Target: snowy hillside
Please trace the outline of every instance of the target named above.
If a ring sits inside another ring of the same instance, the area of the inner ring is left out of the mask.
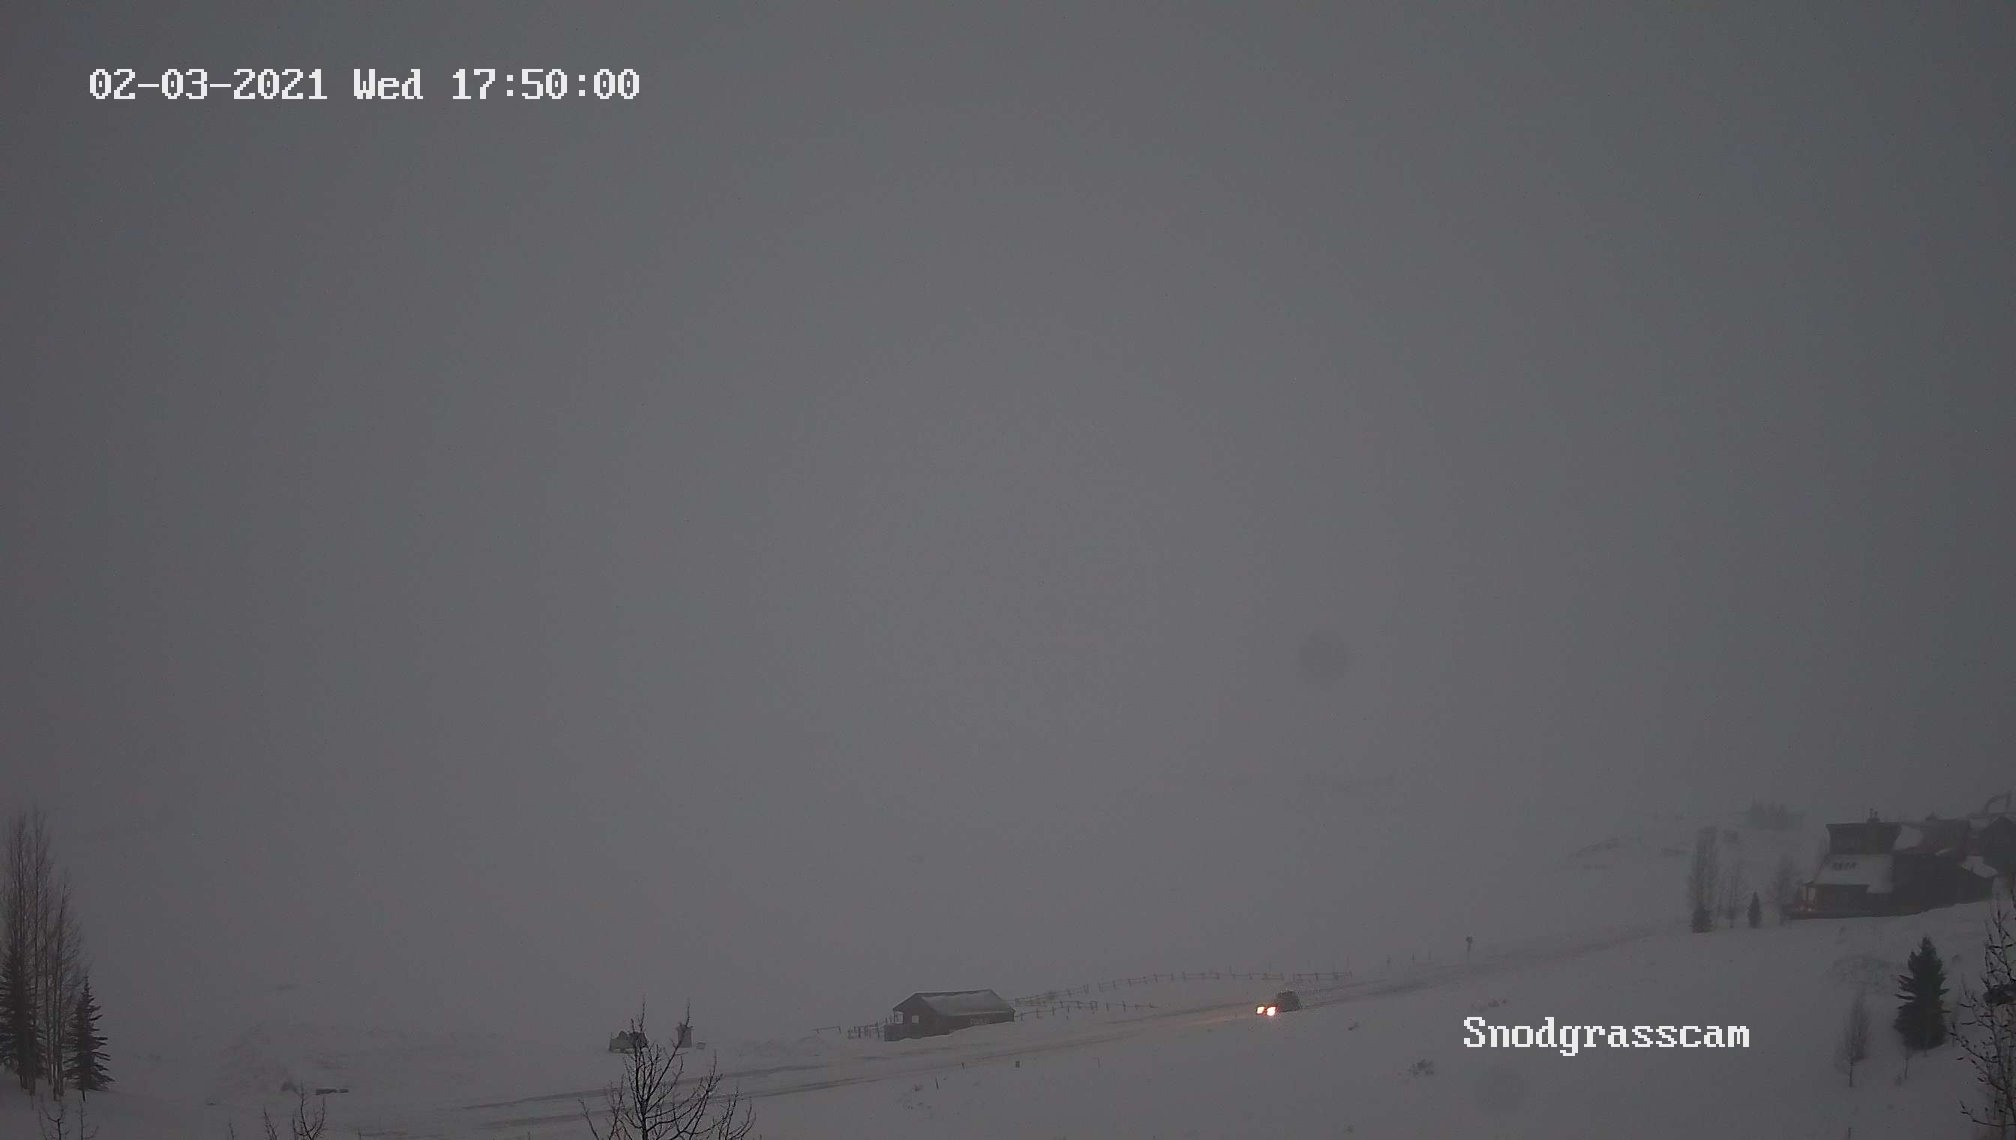
[[[1677,931],[1562,962],[1476,979],[1457,978],[1417,992],[1326,1006],[1271,1021],[1237,1016],[1169,1038],[1149,1038],[1026,1060],[1020,1070],[997,1064],[761,1104],[772,1136],[1194,1136],[1810,1137],[1967,1136],[1956,1106],[1972,1084],[1953,1047],[1917,1060],[1908,1083],[1895,1084],[1903,1063],[1887,1024],[1889,983],[1874,989],[1875,1048],[1852,1091],[1830,1057],[1855,980],[1872,961],[1892,976],[1921,934],[1972,960],[1983,908],[1975,907],[1913,918],[1744,930],[1701,937]],[[1595,1050],[1567,1058],[1551,1051],[1466,1049],[1460,1023],[1473,1013],[1500,1024],[1538,1024],[1547,1016],[1579,1023],[1744,1024],[1753,1035],[1749,1050]]]
[[[1957,1106],[1973,1082],[1953,1047],[1918,1059],[1900,1084],[1903,1059],[1888,1026],[1893,978],[1919,937],[1930,935],[1964,978],[1977,964],[1986,904],[1904,918],[1795,924],[1694,935],[1674,928],[1537,942],[1461,962],[1414,966],[1303,991],[1311,1008],[1274,1019],[1254,1018],[1247,996],[1272,984],[1142,987],[1130,1012],[1057,1016],[892,1045],[825,1038],[713,1045],[695,1061],[718,1060],[756,1104],[761,1134],[777,1139],[845,1137],[1631,1136],[1966,1137]],[[584,1136],[574,1099],[606,1081],[613,1059],[593,1047],[541,1046],[494,1036],[393,1034],[294,1024],[263,1024],[221,1051],[216,1079],[178,1098],[173,1068],[130,1058],[119,1091],[95,1099],[102,1140],[218,1138],[232,1120],[245,1135],[262,1105],[282,1107],[277,1081],[331,1082],[354,1091],[329,1097],[333,1136]],[[1465,1017],[1500,1023],[1747,1025],[1749,1049],[1492,1050],[1465,1047]],[[1832,1059],[1845,1009],[1858,986],[1867,986],[1877,1033],[1853,1090]],[[0,1135],[33,1135],[23,1104],[9,1096]]]

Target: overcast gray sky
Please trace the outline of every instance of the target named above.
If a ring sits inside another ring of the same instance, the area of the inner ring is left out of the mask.
[[[1840,814],[1969,810],[2011,779],[2016,291],[2016,7],[1988,2],[1878,5],[784,6],[248,6],[230,15],[56,7],[7,17],[0,68],[0,798],[53,811],[110,1013],[162,1028],[200,1001],[293,982],[326,987],[356,1013],[602,1028],[641,993],[763,1029],[866,1020],[914,988],[1048,985],[1193,962],[1316,964],[1381,932],[1468,928],[1487,878],[1526,851],[1550,858],[1654,811],[1730,812],[1760,795]],[[92,68],[321,66],[331,98],[319,103],[93,101]],[[636,69],[636,101],[451,101],[453,68]],[[348,93],[351,68],[423,69],[423,102],[362,104]],[[1313,634],[1348,652],[1342,676],[1300,667]]]

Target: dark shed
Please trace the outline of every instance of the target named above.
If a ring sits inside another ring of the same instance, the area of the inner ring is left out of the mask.
[[[980,990],[917,992],[893,1007],[897,1018],[885,1027],[884,1040],[893,1040],[940,1035],[978,1025],[1012,1022],[1016,1016],[1014,1008],[991,989]]]

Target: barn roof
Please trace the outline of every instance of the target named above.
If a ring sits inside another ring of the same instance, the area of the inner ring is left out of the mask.
[[[990,989],[977,990],[917,992],[894,1007],[897,1011],[909,1013],[931,1012],[944,1017],[965,1017],[986,1014],[1013,1013],[1015,1008]]]

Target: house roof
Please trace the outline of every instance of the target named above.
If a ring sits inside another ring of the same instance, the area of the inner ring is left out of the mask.
[[[1014,1007],[989,988],[976,990],[917,992],[894,1007],[895,1011],[907,1013],[933,1013],[945,1017],[965,1017],[985,1014],[1014,1013]]]
[[[1932,854],[1949,853],[1957,855],[1966,846],[1969,830],[1966,820],[1927,820],[1901,825],[1891,849],[1900,853]]]
[[[1874,854],[1891,851],[1900,825],[1890,822],[1869,821],[1854,823],[1831,823],[1827,825],[1830,853],[1839,855]]]
[[[1958,857],[1968,843],[1969,825],[1965,820],[1930,819],[1916,822],[1873,822],[1829,824],[1830,854],[1842,856],[1902,853],[1925,855],[1946,854]]]

